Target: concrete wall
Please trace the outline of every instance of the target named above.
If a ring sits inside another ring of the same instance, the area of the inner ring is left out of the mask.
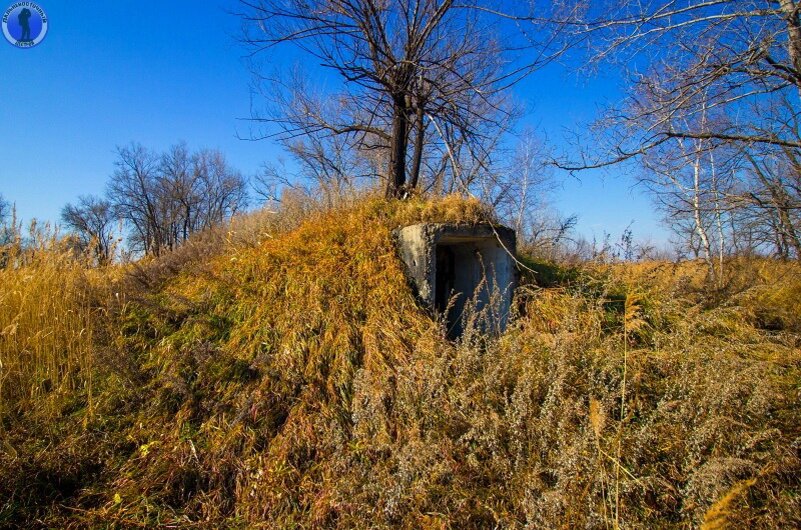
[[[515,251],[515,234],[510,228],[485,225],[462,225],[429,223],[408,226],[396,231],[399,254],[406,267],[409,277],[418,297],[432,309],[443,311],[448,299],[454,296],[446,316],[450,336],[457,337],[462,333],[462,315],[466,306],[472,303],[482,312],[483,326],[486,331],[500,331],[506,326],[514,289],[517,283],[517,272],[512,255]],[[439,247],[440,268],[452,262],[453,275],[437,269]],[[447,286],[440,285],[439,294],[437,281],[447,282]],[[445,295],[446,301],[442,300],[444,290],[448,291]]]

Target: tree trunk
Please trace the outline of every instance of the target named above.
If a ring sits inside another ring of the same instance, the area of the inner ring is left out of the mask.
[[[418,102],[416,113],[417,128],[417,132],[415,140],[414,150],[412,162],[412,172],[409,187],[410,190],[415,189],[418,185],[419,178],[422,160],[422,155],[424,143],[425,128],[423,103]]]
[[[777,210],[780,228],[788,248],[792,248],[795,252],[797,260],[801,260],[801,243],[792,222],[786,202],[782,201],[782,204],[777,204]]]
[[[719,198],[720,196],[714,156],[714,152],[712,150],[709,155],[712,189],[714,201],[714,212],[717,230],[718,244],[718,287],[723,288],[723,273],[724,265],[725,243],[722,216],[722,211]]]
[[[790,214],[791,202],[784,185],[780,178],[767,175],[759,166],[754,158],[749,155],[747,158],[754,168],[757,176],[769,195],[771,204],[775,210],[776,214],[776,226],[783,255],[789,255],[789,249],[792,248],[796,254],[796,259],[801,260],[801,243]]]
[[[797,81],[801,73],[801,20],[799,20],[799,12],[795,0],[779,0],[781,10],[784,14],[786,20],[788,33],[788,54],[793,66],[796,89],[801,99],[801,82]]]
[[[390,162],[390,172],[386,194],[387,198],[399,197],[400,194],[406,181],[406,154],[408,143],[408,109],[405,97],[404,95],[394,96],[393,111],[393,117]]]
[[[699,142],[696,152],[696,159],[693,168],[694,172],[693,187],[693,196],[692,200],[693,208],[693,215],[695,224],[695,228],[701,242],[704,259],[710,271],[710,277],[713,281],[717,281],[716,271],[712,257],[711,246],[703,221],[702,214],[700,181],[701,165],[701,147]]]
[[[788,35],[788,54],[796,73],[801,73],[801,20],[799,20],[799,12],[795,0],[780,0],[779,3],[787,23]]]

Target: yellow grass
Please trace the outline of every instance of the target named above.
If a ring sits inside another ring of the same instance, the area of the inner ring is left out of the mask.
[[[85,389],[90,397],[94,357],[94,335],[98,320],[103,318],[102,308],[92,307],[92,299],[96,290],[96,282],[103,281],[99,272],[87,269],[83,262],[67,252],[54,248],[39,251],[22,266],[0,269],[0,378],[0,415],[10,414],[17,407],[33,404],[37,407],[49,407],[52,403],[47,396]]]
[[[796,445],[801,429],[798,296],[801,266],[767,260],[729,262],[725,289],[709,288],[698,263],[587,265],[571,270],[549,263],[554,285],[542,289],[529,274],[519,292],[512,326],[500,337],[488,337],[469,327],[462,341],[449,342],[437,317],[414,300],[392,242],[392,228],[421,221],[473,222],[493,218],[482,204],[451,197],[438,201],[387,202],[372,197],[334,210],[296,200],[277,213],[263,212],[197,238],[177,253],[122,269],[92,270],[55,248],[19,267],[0,271],[0,357],[3,361],[0,457],[0,525],[74,527],[390,528],[645,528],[697,527],[702,524],[765,528],[800,525],[801,469]]]

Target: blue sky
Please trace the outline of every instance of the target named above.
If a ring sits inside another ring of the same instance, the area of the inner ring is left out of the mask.
[[[237,139],[237,135],[248,136],[249,97],[249,73],[242,59],[244,52],[235,39],[239,21],[227,12],[237,6],[233,0],[155,2],[120,0],[116,2],[49,0],[39,2],[49,16],[49,31],[43,43],[25,51],[0,41],[0,100],[2,104],[0,135],[0,194],[15,204],[22,219],[57,220],[61,207],[81,194],[102,193],[113,168],[116,147],[135,141],[159,150],[183,140],[193,147],[219,148],[245,175],[257,173],[262,163],[282,156],[280,147],[269,140],[254,142]],[[631,223],[636,238],[661,242],[667,238],[649,199],[621,169],[583,174],[580,180],[557,174],[561,184],[551,204],[563,214],[579,214],[579,229],[586,237],[601,236],[605,230],[616,237]],[[515,88],[517,97],[529,108],[522,125],[533,125],[558,147],[566,129],[590,121],[604,101],[619,99],[614,71],[591,79],[581,78],[554,64]],[[286,53],[276,53],[272,60],[286,59]]]

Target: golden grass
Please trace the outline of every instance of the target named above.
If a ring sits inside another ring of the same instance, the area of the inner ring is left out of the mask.
[[[732,527],[731,523],[728,519],[727,515],[730,511],[731,505],[751,487],[756,483],[756,477],[751,479],[740,481],[736,483],[721,497],[712,504],[705,514],[703,522],[701,526],[701,530],[719,530]]]
[[[94,337],[96,320],[103,318],[102,309],[91,306],[100,273],[89,269],[71,253],[54,248],[39,251],[22,266],[0,269],[0,368],[0,417],[12,413],[15,409],[33,404],[37,407],[53,405],[46,397],[84,389],[91,395],[91,390],[94,355]]]
[[[45,521],[49,526],[135,527],[350,528],[698,527],[703,523],[762,528],[799,526],[800,466],[796,442],[801,435],[799,325],[795,294],[801,287],[798,265],[759,260],[731,264],[727,291],[709,291],[697,264],[623,264],[552,274],[564,283],[544,290],[529,283],[518,295],[518,314],[505,334],[493,339],[470,327],[461,342],[447,342],[441,324],[413,298],[392,245],[392,228],[421,221],[476,222],[493,218],[482,204],[451,197],[438,201],[387,202],[372,197],[335,210],[296,201],[282,211],[241,219],[226,229],[200,237],[176,254],[137,266],[117,282],[118,271],[84,271],[79,263],[55,256],[2,273],[3,323],[18,318],[34,330],[3,343],[3,357],[27,390],[14,393],[4,385],[7,407],[0,410],[11,450],[0,451],[0,526]],[[103,280],[121,298],[92,295],[88,284],[103,292]],[[38,368],[25,365],[27,350],[39,351]],[[44,416],[36,411],[47,395],[54,404]],[[36,384],[44,379],[54,382],[48,394]],[[50,316],[37,313],[40,297]]]

